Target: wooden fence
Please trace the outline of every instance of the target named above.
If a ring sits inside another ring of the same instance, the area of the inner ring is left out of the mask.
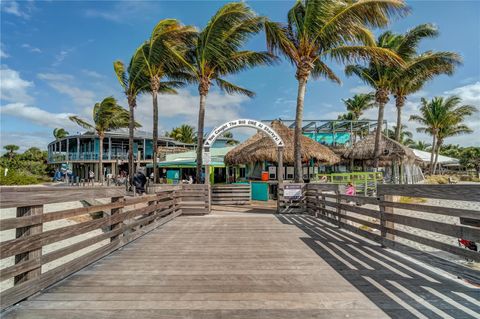
[[[218,184],[216,185],[212,185],[211,190],[211,199],[212,205],[247,205],[251,203],[251,184]]]
[[[208,185],[184,185],[163,189],[156,189],[155,193],[137,197],[126,197],[124,188],[112,187],[101,187],[85,189],[49,187],[0,187],[0,208],[16,208],[16,217],[0,220],[0,232],[14,232],[11,239],[0,242],[0,258],[5,267],[0,270],[0,282],[13,279],[13,286],[4,290],[0,294],[1,309],[6,308],[51,285],[143,235],[148,232],[182,214],[183,209],[200,209],[208,212]],[[93,199],[102,203],[91,206],[67,209],[45,213],[43,205]],[[64,220],[59,228],[44,230],[45,223]],[[185,199],[197,198],[197,193],[202,193],[194,205]],[[47,269],[46,264],[52,265],[52,262],[60,262],[55,268]],[[54,250],[44,248],[55,243],[59,246]]]
[[[334,189],[336,185],[331,185],[332,188],[327,190],[319,189],[319,184],[310,184],[306,185],[305,199],[308,213],[375,241],[386,247],[393,248],[414,256],[433,265],[441,267],[462,276],[479,282],[480,278],[479,273],[463,267],[457,267],[441,259],[404,243],[408,241],[418,244],[424,245],[470,260],[480,262],[480,252],[470,250],[451,243],[461,238],[479,243],[480,239],[480,211],[453,207],[436,206],[419,203],[412,203],[397,201],[400,197],[409,198],[418,198],[420,202],[425,199],[458,200],[463,201],[480,202],[480,186],[476,185],[378,185],[378,197],[350,196],[344,195],[340,189]],[[448,216],[458,218],[458,222],[454,223],[443,222],[427,218],[428,214]],[[450,244],[437,238],[439,237],[451,238]],[[469,220],[468,226],[460,224],[460,220]],[[401,209],[404,211],[395,213],[394,209]]]

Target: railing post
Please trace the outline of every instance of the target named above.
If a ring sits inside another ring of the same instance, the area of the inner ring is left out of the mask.
[[[322,199],[322,205],[321,203],[322,214],[325,216],[327,216],[326,210],[326,206],[325,201],[326,203],[326,198],[324,193],[323,190],[321,195]]]
[[[319,206],[319,190],[317,187],[315,190],[315,217],[318,217],[319,209],[320,211]]]
[[[384,238],[393,241],[396,237],[392,234],[387,232],[387,228],[394,229],[394,222],[388,221],[385,217],[385,213],[388,213],[393,214],[394,212],[394,208],[383,205],[381,203],[385,201],[393,201],[393,196],[389,195],[380,195],[379,197],[380,205],[379,203],[380,215],[380,226],[382,242],[381,243],[382,247],[385,247],[384,242]]]
[[[206,189],[206,193],[207,205],[206,209],[207,207],[207,212],[210,213],[211,211],[211,188],[210,184],[207,184]]]
[[[18,207],[16,211],[16,218],[38,215],[43,215],[43,205],[36,205],[34,206]],[[33,225],[19,228],[16,229],[16,238],[38,234],[43,231],[43,223]],[[38,248],[21,254],[15,255],[15,264],[25,261],[36,259],[41,259],[42,253],[42,248]],[[14,277],[14,285],[30,280],[41,275],[41,266],[38,267],[21,274]]]
[[[111,218],[113,218],[117,215],[123,212],[123,207],[118,207],[120,208],[115,208],[111,209]],[[125,199],[122,195],[121,197],[112,197],[111,200],[112,203],[121,202],[125,201]],[[120,223],[115,223],[110,226],[110,230],[115,230],[121,228],[123,223],[119,222]],[[110,240],[111,242],[119,238],[122,234],[118,234],[111,237]]]
[[[338,227],[341,228],[342,219],[341,216],[341,210],[340,206],[341,202],[340,193],[339,191],[335,191],[336,197],[337,208],[336,206],[337,217]]]

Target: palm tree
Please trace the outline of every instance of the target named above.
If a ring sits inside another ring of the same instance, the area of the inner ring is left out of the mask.
[[[383,128],[384,116],[384,109],[389,100],[389,92],[391,85],[391,75],[394,68],[390,65],[378,60],[371,60],[368,66],[356,65],[349,65],[344,69],[347,76],[355,75],[368,85],[375,89],[375,100],[378,107],[378,115],[374,149],[374,167],[378,169],[378,161],[380,154],[380,150],[379,146],[381,134]],[[388,31],[381,34],[374,45],[378,48],[390,49],[395,47],[395,46],[399,38],[389,31]]]
[[[223,134],[223,138],[224,137],[229,139],[226,144],[231,146],[239,144],[239,141],[235,139],[232,132],[228,131]]]
[[[438,157],[444,142],[446,138],[464,134],[469,134],[473,132],[471,128],[464,124],[459,124],[449,123],[441,128],[438,133],[437,146],[435,157],[433,165],[433,174],[435,174],[437,166],[438,161]],[[469,114],[470,116],[473,112]]]
[[[443,74],[452,75],[456,66],[461,63],[461,59],[458,54],[451,52],[434,52],[430,51],[417,55],[417,48],[421,40],[425,38],[431,38],[438,35],[438,31],[436,27],[430,24],[422,24],[412,29],[406,33],[398,36],[398,42],[393,49],[398,54],[406,61],[405,65],[392,72],[391,87],[391,93],[394,95],[397,112],[397,120],[395,138],[398,142],[401,137],[402,120],[401,115],[402,110],[408,95],[412,94],[420,90],[425,84],[436,76]]]
[[[166,78],[174,77],[176,72],[180,67],[176,60],[175,55],[171,53],[171,48],[174,46],[179,53],[186,51],[186,41],[195,33],[195,29],[191,27],[183,27],[180,22],[174,19],[163,19],[155,27],[148,42],[144,43],[141,50],[143,61],[149,81],[149,91],[152,96],[153,112],[153,163],[154,181],[156,184],[158,178],[157,157],[158,131],[158,103],[157,94],[176,94],[175,88],[183,85],[183,82],[175,81],[167,81]]]
[[[351,98],[345,99],[341,99],[345,105],[348,112],[345,114],[338,117],[338,119],[343,120],[347,120],[352,121],[356,123],[366,110],[373,108],[375,105],[374,100],[375,102],[375,97],[373,93],[369,93],[365,94],[356,94]],[[353,143],[357,142],[356,141],[356,133],[354,133],[353,138]]]
[[[217,84],[219,88],[231,94],[236,93],[250,97],[254,96],[254,92],[236,85],[224,79],[227,75],[239,73],[244,70],[258,66],[271,64],[274,60],[273,56],[266,52],[259,52],[240,49],[250,37],[261,30],[264,18],[258,16],[243,2],[235,2],[227,4],[220,8],[210,20],[205,28],[195,36],[192,48],[188,55],[189,59],[183,59],[181,54],[177,54],[178,58],[183,61],[185,76],[188,76],[190,81],[197,84],[200,97],[198,121],[197,146],[197,169],[196,180],[200,181],[202,166],[202,158],[206,99],[213,81]]]
[[[182,124],[182,125],[173,129],[172,130],[168,135],[170,137],[174,139],[183,143],[194,143],[196,138],[195,131],[194,127],[186,124]]]
[[[430,102],[423,98],[421,100],[420,114],[410,115],[410,120],[419,123],[424,126],[417,128],[417,132],[426,133],[432,135],[432,149],[430,161],[430,172],[434,174],[434,154],[438,154],[439,148],[439,138],[443,144],[443,140],[451,134],[455,135],[458,134],[465,133],[465,128],[462,123],[466,117],[472,115],[476,110],[475,106],[465,105],[458,105],[461,103],[461,99],[455,95],[447,98],[439,97],[434,97]]]
[[[62,128],[55,128],[53,131],[53,135],[57,140],[65,137],[69,135],[69,132]]]
[[[11,160],[15,155],[16,154],[15,152],[19,150],[19,146],[12,144],[8,144],[10,145],[5,145],[3,148],[8,151],[8,155]]]
[[[134,131],[135,125],[134,114],[134,110],[136,106],[136,100],[138,95],[148,91],[150,84],[146,76],[144,59],[143,59],[142,45],[135,52],[130,61],[128,68],[126,69],[124,63],[118,60],[113,63],[115,73],[119,82],[122,87],[129,106],[129,117],[130,121],[129,126],[129,149],[128,154],[129,176],[129,183],[132,184],[134,172],[134,156],[133,152],[134,144]]]
[[[388,137],[395,140],[400,143],[407,146],[413,144],[414,142],[412,138],[413,138],[413,136],[412,132],[408,131],[406,125],[402,125],[401,129],[399,130],[398,130],[396,126],[394,126],[390,129],[388,129],[387,134]],[[398,138],[398,140],[396,135],[398,131],[400,131],[400,138]]]
[[[121,128],[125,128],[129,126],[130,119],[129,112],[125,109],[117,104],[117,101],[112,97],[107,97],[101,102],[94,105],[92,117],[93,121],[93,125],[77,116],[70,116],[69,119],[80,126],[88,130],[92,130],[96,132],[99,138],[100,149],[99,150],[99,161],[100,181],[103,182],[103,142],[106,132]],[[135,123],[136,128],[141,126],[137,123]]]
[[[431,144],[421,141],[414,141],[414,142],[408,145],[407,146],[414,149],[424,151],[429,151],[431,148]]]
[[[325,60],[329,58],[342,62],[372,57],[384,61],[399,61],[398,57],[389,50],[373,46],[374,41],[372,33],[368,30],[366,26],[379,27],[387,24],[390,16],[399,13],[405,12],[405,3],[400,0],[361,0],[357,1],[343,0],[298,0],[287,15],[288,23],[265,22],[265,26],[268,49],[272,52],[278,52],[285,56],[296,68],[296,78],[298,82],[298,89],[295,122],[294,147],[295,159],[294,171],[295,181],[302,181],[301,144],[302,124],[305,92],[307,82],[310,77],[315,79],[324,77],[340,84],[340,80],[327,65]]]
[[[357,94],[350,98],[346,99],[342,99],[342,100],[346,107],[347,111],[352,112],[352,120],[358,120],[362,116],[365,111],[374,107],[375,106],[374,101],[375,101],[375,97],[373,93],[368,93],[366,94]]]

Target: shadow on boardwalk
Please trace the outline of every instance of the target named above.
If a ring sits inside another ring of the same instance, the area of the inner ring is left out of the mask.
[[[311,216],[299,215],[283,215],[278,217],[280,221],[286,224],[297,226],[309,236],[301,238],[313,251],[387,314],[393,318],[480,318],[480,289],[474,289],[446,277],[398,255],[373,243]]]

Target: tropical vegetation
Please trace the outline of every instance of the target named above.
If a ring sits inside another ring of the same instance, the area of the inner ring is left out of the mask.
[[[154,28],[148,41],[143,44],[141,48],[141,55],[145,73],[149,82],[148,90],[152,97],[153,113],[153,146],[153,160],[154,182],[157,182],[158,176],[157,157],[158,131],[158,94],[175,94],[178,92],[174,89],[186,84],[183,82],[173,80],[182,76],[179,62],[175,55],[170,53],[174,50],[183,56],[186,52],[189,39],[196,33],[195,28],[183,26],[178,20],[172,19],[163,19]]]
[[[18,154],[19,147],[16,145],[10,144],[8,149],[15,149],[15,152],[11,153],[9,152],[4,154],[0,159],[0,185],[23,185],[43,183],[52,180],[48,177],[49,171],[49,167],[47,164],[47,152],[43,151],[36,147],[29,148],[25,152]]]
[[[224,77],[258,66],[271,64],[274,60],[273,56],[266,52],[259,52],[242,49],[249,38],[261,30],[264,18],[259,16],[243,2],[227,3],[219,9],[202,30],[193,37],[193,44],[185,57],[179,52],[172,50],[178,59],[183,62],[184,78],[197,85],[199,94],[199,106],[197,140],[197,154],[196,163],[197,167],[196,178],[197,182],[201,180],[204,130],[206,99],[211,87],[214,83],[222,90],[230,94],[241,94],[250,97],[254,96],[254,92],[227,81]]]
[[[310,78],[317,79],[322,77],[338,83],[342,82],[327,64],[327,58],[341,62],[347,62],[360,59],[371,59],[389,63],[400,62],[398,56],[389,50],[375,45],[374,37],[368,27],[383,27],[388,23],[391,16],[406,13],[404,1],[396,0],[344,1],[332,0],[298,0],[287,15],[287,23],[282,23],[266,21],[265,27],[267,46],[272,53],[284,55],[296,68],[295,76],[298,82],[297,102],[295,120],[295,153],[294,174],[296,182],[300,182],[302,178],[301,138],[304,101],[307,82]]]
[[[53,131],[53,136],[54,136],[56,140],[64,138],[68,136],[69,134],[70,133],[63,128],[55,128]]]
[[[129,131],[129,147],[128,151],[129,183],[131,185],[133,181],[134,169],[134,156],[133,152],[134,148],[134,140],[135,118],[134,114],[137,103],[137,98],[139,94],[148,92],[150,85],[148,77],[144,70],[145,66],[143,55],[143,48],[139,47],[130,60],[128,67],[126,67],[122,61],[118,60],[113,63],[114,70],[117,78],[122,88],[127,100],[129,109],[129,119],[130,119],[128,127]]]
[[[390,64],[386,64],[380,60],[371,60],[368,66],[358,65],[348,65],[345,70],[347,75],[355,75],[376,90],[375,96],[379,108],[375,144],[375,154],[374,167],[378,166],[380,136],[384,120],[384,108],[389,99],[390,92],[394,95],[397,112],[397,123],[394,138],[401,143],[402,133],[401,113],[406,100],[407,96],[420,90],[427,81],[440,74],[452,74],[456,66],[460,63],[461,59],[456,53],[448,52],[426,52],[422,54],[417,53],[419,43],[422,39],[435,36],[439,33],[432,24],[422,24],[403,34],[395,34],[390,31],[383,32],[377,39],[375,46],[391,50],[402,59],[403,63],[394,67]]]
[[[419,123],[421,126],[417,128],[417,132],[426,133],[432,136],[432,149],[430,163],[430,173],[435,174],[438,157],[441,147],[445,139],[449,137],[462,134],[471,133],[472,131],[468,126],[464,124],[465,119],[477,111],[476,107],[469,105],[461,105],[462,101],[458,96],[452,96],[448,97],[435,97],[429,101],[424,98],[421,99],[421,105],[419,110],[419,114],[410,115],[410,120]]]
[[[172,129],[172,131],[166,133],[166,136],[170,137],[177,141],[179,141],[183,143],[187,143],[191,144],[196,142],[197,138],[196,134],[195,129],[194,127],[187,124],[183,124],[180,126]]]
[[[85,129],[95,131],[99,138],[99,164],[100,180],[102,183],[104,178],[103,169],[103,151],[104,145],[103,143],[106,132],[122,128],[127,128],[130,124],[130,115],[128,111],[118,104],[114,97],[107,97],[102,101],[94,105],[92,117],[93,123],[92,124],[77,116],[70,116],[69,119]],[[134,121],[135,127],[140,127],[141,125],[135,122]]]
[[[402,127],[399,131],[396,126],[394,126],[390,129],[387,130],[387,136],[392,139],[393,139],[402,144],[408,146],[412,145],[416,142],[413,141],[413,133],[407,130],[407,126],[403,124],[402,123]],[[398,132],[400,132],[400,137],[396,137]]]

